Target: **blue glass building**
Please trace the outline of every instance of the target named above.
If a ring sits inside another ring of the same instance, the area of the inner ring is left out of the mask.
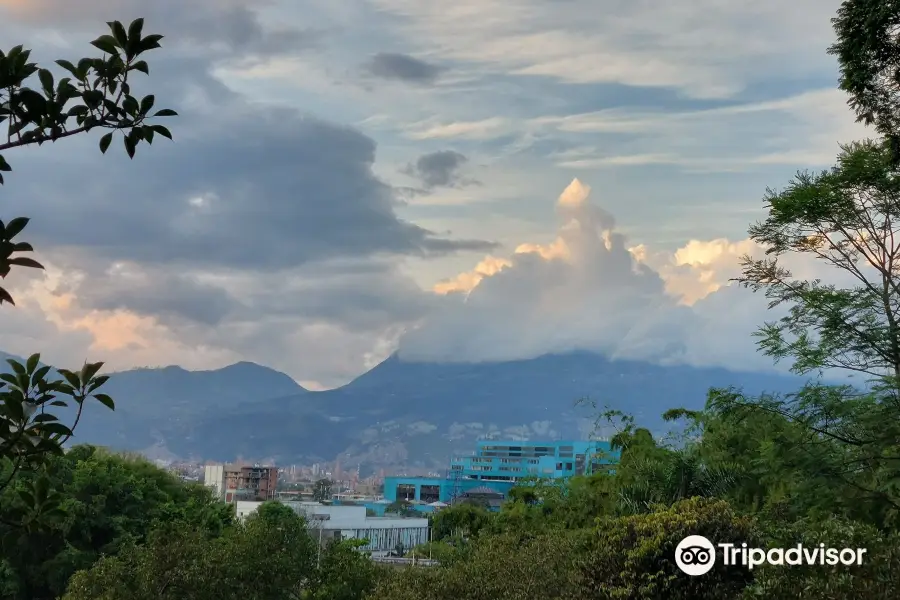
[[[386,477],[384,484],[384,495],[386,503],[405,499],[428,511],[427,505],[437,503],[452,504],[462,500],[481,497],[491,506],[498,506],[520,479],[536,477],[556,479],[610,471],[619,458],[619,451],[612,451],[607,441],[500,441],[489,440],[479,442],[474,455],[453,457],[447,477]]]

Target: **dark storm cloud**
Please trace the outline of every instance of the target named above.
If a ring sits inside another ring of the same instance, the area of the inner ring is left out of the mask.
[[[43,244],[85,247],[108,258],[151,263],[184,263],[207,266],[267,269],[286,268],[314,260],[382,253],[427,256],[463,250],[486,250],[494,247],[489,242],[441,239],[428,230],[397,218],[393,189],[372,174],[376,143],[356,130],[305,117],[289,109],[246,108],[199,123],[176,117],[169,122],[177,138],[174,144],[162,138],[130,162],[116,145],[110,155],[93,157],[80,169],[53,156],[62,146],[47,149],[40,158],[16,160],[5,203],[11,211],[42,215],[31,237]],[[53,179],[39,175],[53,168]]]
[[[434,82],[443,70],[441,67],[420,60],[405,54],[393,53],[379,53],[366,63],[365,68],[370,74],[383,79],[399,80],[411,83],[425,84]]]
[[[242,298],[254,312],[265,314],[271,317],[297,315],[310,319],[344,325],[356,330],[372,330],[394,323],[418,319],[424,316],[435,307],[439,299],[434,294],[424,291],[409,277],[398,272],[395,266],[387,262],[370,261],[362,268],[349,270],[336,266],[334,271],[309,277],[301,270],[286,276],[269,276],[253,289],[247,289]]]
[[[35,47],[36,55],[67,59],[95,53],[86,41],[103,32],[103,20],[146,16],[145,33],[164,33],[163,49],[147,54],[151,75],[132,82],[139,95],[155,93],[157,107],[175,108],[180,116],[164,120],[175,136],[174,143],[158,136],[153,146],[141,145],[133,162],[125,156],[119,136],[105,157],[96,149],[100,132],[66,139],[55,144],[3,153],[13,166],[3,190],[4,214],[33,216],[24,238],[36,245],[39,257],[64,270],[73,268],[84,274],[81,285],[69,284],[82,309],[123,309],[157,318],[185,339],[204,340],[218,331],[227,332],[214,345],[246,348],[261,320],[270,319],[278,335],[289,337],[294,325],[324,321],[341,330],[371,331],[416,319],[429,310],[431,297],[388,264],[396,256],[433,256],[464,250],[489,250],[495,245],[481,240],[450,240],[398,217],[399,192],[373,174],[377,144],[358,130],[304,115],[294,109],[249,103],[214,76],[215,67],[307,51],[315,36],[305,31],[264,29],[249,3],[227,0],[174,1],[94,0],[75,4],[54,0],[37,0],[17,12],[0,13],[0,34],[10,23],[55,28],[74,46],[71,51]]]
[[[444,150],[431,153],[420,156],[417,161],[406,166],[402,172],[420,180],[426,189],[431,189],[437,187],[461,187],[467,185],[477,184],[479,182],[461,177],[460,170],[468,161],[467,157],[460,153],[449,150]]]
[[[157,33],[166,35],[166,44],[175,43],[194,53],[242,54],[274,55],[308,48],[318,36],[315,32],[293,28],[271,29],[264,28],[255,10],[259,4],[241,0],[155,0],[149,3],[145,0],[30,0],[4,9],[14,23],[44,27],[58,26],[65,36],[87,31],[99,34],[106,33],[104,22],[115,19],[127,24],[137,18],[145,18],[144,34]]]
[[[57,286],[56,293],[73,292],[82,306],[102,310],[124,309],[137,314],[158,317],[162,322],[182,326],[185,320],[213,327],[227,321],[253,321],[264,315],[270,318],[297,318],[351,327],[355,330],[370,330],[423,317],[436,306],[437,296],[425,291],[388,261],[358,259],[318,262],[306,267],[270,273],[232,274],[232,278],[219,285],[206,282],[191,274],[174,274],[165,269],[132,264],[109,269],[104,273],[90,272],[89,284]]]
[[[159,316],[165,319],[185,319],[206,325],[216,325],[241,305],[224,289],[198,281],[191,276],[173,274],[158,270],[148,272],[135,268],[129,273],[107,273],[105,277],[92,278],[91,284],[77,287],[78,303],[99,310],[110,310],[125,309],[138,314]]]

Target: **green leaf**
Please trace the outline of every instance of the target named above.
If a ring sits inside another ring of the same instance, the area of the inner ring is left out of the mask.
[[[46,434],[65,436],[71,436],[73,432],[69,427],[58,422],[54,422],[50,423],[42,423],[39,425],[41,433]]]
[[[138,18],[132,21],[128,29],[127,36],[129,42],[136,42],[141,40],[141,36],[144,23],[144,18]]]
[[[128,40],[128,35],[123,25],[119,20],[107,23],[119,47],[124,49]]]
[[[34,373],[38,366],[40,361],[40,354],[35,353],[30,356],[27,360],[26,365],[26,371],[29,373]]]
[[[33,259],[26,257],[15,257],[7,259],[7,264],[12,265],[40,269],[44,270],[44,266],[37,261]]]
[[[122,103],[122,107],[127,113],[131,115],[135,115],[138,113],[139,105],[137,100],[133,96],[127,95]]]
[[[87,58],[82,58],[78,63],[76,77],[80,80],[85,79],[87,75],[93,64],[93,59]]]
[[[49,478],[42,476],[37,479],[34,485],[35,499],[37,504],[43,505],[47,498],[49,487]]]
[[[7,359],[8,364],[11,366],[15,374],[19,376],[23,376],[27,374],[25,367],[19,362],[13,359]]]
[[[99,145],[101,152],[105,154],[109,147],[113,136],[113,132],[109,132],[101,137]]]
[[[136,149],[137,140],[134,136],[129,134],[124,137],[123,139],[126,152],[129,158],[133,159],[135,155]]]
[[[25,490],[18,490],[18,494],[20,499],[25,506],[32,508],[35,506],[35,500],[33,495]]]
[[[80,389],[81,385],[78,375],[71,371],[66,369],[58,369],[58,371],[72,388]]]
[[[55,421],[59,421],[57,417],[51,414],[47,413],[42,413],[35,416],[32,420],[32,422],[37,423],[46,423]]]
[[[0,287],[0,304],[5,302],[15,307],[15,303],[12,297],[4,288]]]
[[[12,170],[10,166],[4,158],[0,154],[0,171],[4,172],[8,172]]]
[[[163,136],[171,140],[172,140],[172,136],[169,130],[165,127],[161,125],[152,125],[153,131],[158,134]]]
[[[23,403],[10,395],[7,395],[4,399],[4,405],[8,415],[14,422],[21,422],[25,420],[25,412]]]
[[[143,98],[140,105],[140,114],[147,114],[153,106],[155,101],[155,95],[148,95]]]
[[[99,37],[91,42],[92,45],[104,52],[111,55],[117,55],[119,45],[116,39],[112,36],[107,34]]]
[[[11,240],[26,227],[30,220],[28,217],[18,217],[9,222],[5,227],[5,236],[7,240]]]
[[[178,114],[177,112],[171,109],[161,109],[154,114],[153,117],[160,117],[177,116]]]
[[[97,362],[95,363],[87,363],[82,367],[81,374],[81,379],[82,383],[86,384],[90,382],[99,371],[105,363],[101,362]]]
[[[48,96],[52,96],[54,91],[54,82],[52,73],[46,69],[40,69],[38,72],[39,79],[45,92]]]
[[[110,396],[106,394],[100,393],[93,396],[102,404],[107,407],[111,410],[115,410],[115,405],[113,400]]]
[[[82,78],[79,74],[78,68],[69,61],[65,60],[55,60],[56,64],[63,68],[70,73],[76,78],[80,80]]]
[[[49,372],[51,367],[47,365],[42,366],[34,372],[32,377],[33,381],[39,381],[44,380]]]
[[[144,37],[141,43],[141,52],[145,51],[160,48],[159,42],[164,36],[156,34],[152,34]]]
[[[145,60],[140,60],[131,65],[130,69],[142,72],[149,75],[149,67]]]

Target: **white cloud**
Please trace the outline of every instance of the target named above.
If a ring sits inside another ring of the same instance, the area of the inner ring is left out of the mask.
[[[200,282],[236,294],[255,310],[238,307],[213,325],[141,314],[111,305],[104,309],[84,307],[89,279],[64,277],[52,268],[44,279],[19,278],[13,290],[22,307],[0,310],[4,351],[25,354],[47,347],[55,352],[47,359],[66,365],[108,358],[111,369],[148,365],[180,364],[188,368],[214,368],[239,360],[254,360],[278,368],[314,390],[338,385],[380,362],[398,347],[405,359],[448,361],[512,360],[577,349],[599,351],[610,357],[752,369],[772,369],[771,361],[756,353],[751,334],[768,316],[765,299],[728,283],[739,274],[740,255],[759,255],[761,249],[750,240],[691,240],[673,252],[628,244],[610,215],[590,202],[590,187],[575,179],[559,196],[556,204],[559,226],[556,238],[546,243],[520,243],[509,256],[489,256],[471,271],[435,285],[432,296],[420,290],[399,274],[355,272],[356,265],[336,266],[353,276],[346,281],[336,272],[307,273],[278,284],[274,280],[265,284],[271,295],[253,289],[253,279],[207,274]],[[327,300],[335,293],[358,293],[367,287],[380,298],[380,304],[341,305]],[[147,276],[120,264],[106,275],[105,297],[116,296],[118,277],[134,282]],[[792,265],[801,277],[810,277],[820,271],[814,263]],[[413,302],[414,310],[400,309],[401,302]],[[420,305],[419,295],[434,299]],[[393,290],[394,301],[386,296],[386,288]]]
[[[774,101],[740,104],[722,108],[677,112],[651,112],[632,109],[615,109],[558,117],[542,117],[532,120],[531,127],[550,129],[574,139],[592,139],[594,146],[571,149],[549,157],[561,168],[588,169],[675,165],[691,171],[724,172],[743,170],[753,166],[770,165],[820,166],[833,164],[841,143],[873,135],[872,131],[857,123],[846,102],[847,96],[837,88],[806,92]],[[618,142],[598,148],[597,139],[614,134]],[[622,134],[630,136],[622,142]]]
[[[407,135],[411,140],[449,139],[454,138],[476,140],[492,139],[503,132],[508,131],[511,125],[507,119],[493,117],[477,121],[461,121],[449,123],[421,122],[409,125]]]
[[[756,354],[751,334],[767,317],[765,298],[728,284],[740,272],[739,259],[743,254],[759,255],[759,247],[749,240],[692,240],[673,253],[649,251],[645,246],[627,247],[626,238],[616,231],[614,218],[589,202],[590,188],[575,179],[556,200],[560,225],[557,239],[548,244],[522,244],[510,257],[489,257],[474,270],[435,288],[446,295],[447,304],[400,340],[400,355],[409,360],[473,361],[526,359],[546,353],[580,349],[598,351],[612,357],[723,366],[740,369],[773,367],[769,360]]]
[[[408,25],[402,29],[409,39],[426,48],[440,48],[441,55],[497,72],[550,77],[572,83],[617,83],[634,86],[671,87],[696,97],[724,97],[742,89],[749,81],[763,77],[769,70],[788,71],[802,67],[809,72],[831,68],[831,62],[823,53],[832,36],[830,21],[838,5],[837,0],[800,0],[786,4],[778,0],[741,3],[706,0],[675,3],[664,0],[569,0],[563,3],[534,0],[459,0],[450,4],[436,0],[369,0],[374,5],[405,20]],[[789,53],[795,57],[795,64],[781,63],[780,56]]]

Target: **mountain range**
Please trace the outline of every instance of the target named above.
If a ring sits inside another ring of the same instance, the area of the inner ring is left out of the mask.
[[[476,439],[581,438],[593,432],[596,410],[577,404],[581,398],[634,415],[639,424],[658,431],[663,427],[660,415],[670,407],[702,408],[709,387],[737,386],[749,393],[784,392],[796,389],[801,382],[797,377],[770,373],[745,373],[722,369],[613,360],[588,352],[572,352],[509,362],[440,364],[404,361],[396,354],[341,388],[325,391],[307,391],[284,373],[246,361],[217,370],[191,371],[175,366],[155,369],[143,368],[114,373],[103,389],[117,401],[114,413],[97,404],[88,408],[76,432],[77,441],[148,453],[157,457],[208,460],[271,460],[279,464],[306,464],[340,458],[345,468],[419,470],[443,470],[451,453],[471,450]]]

